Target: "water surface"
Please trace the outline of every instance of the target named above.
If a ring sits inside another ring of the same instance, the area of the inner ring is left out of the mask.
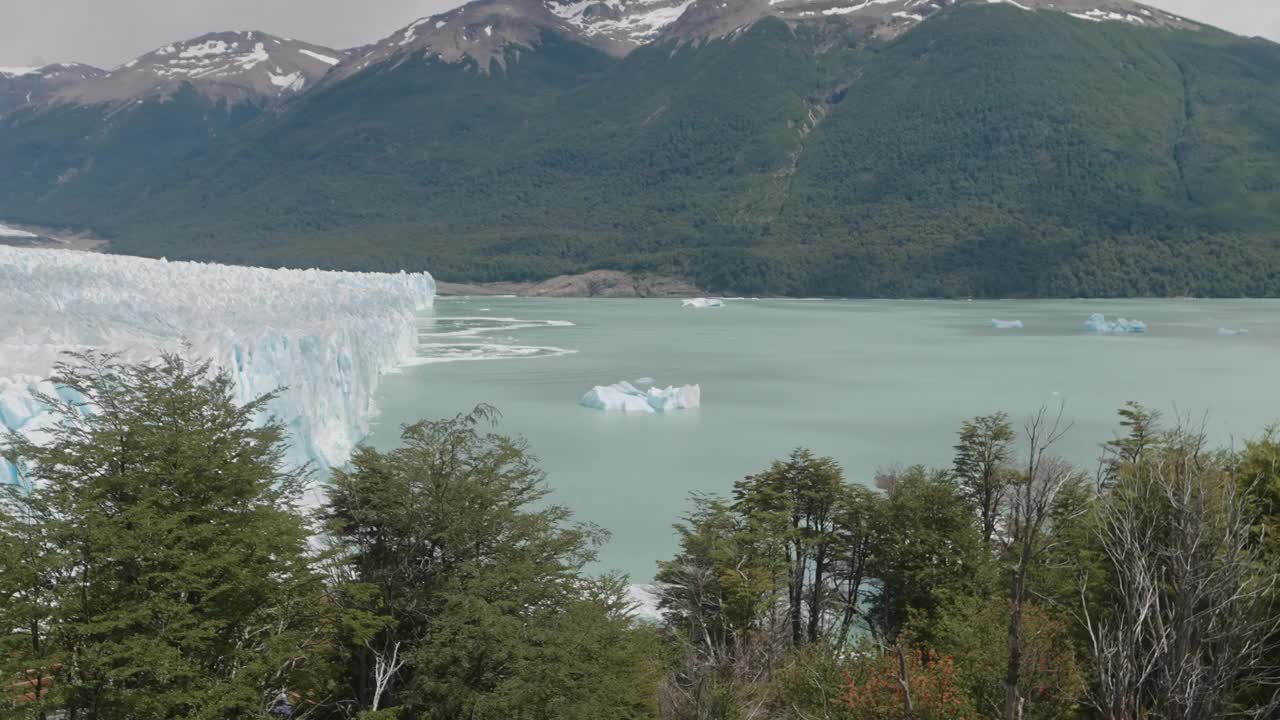
[[[878,468],[917,463],[948,466],[957,427],[967,417],[1002,410],[1019,420],[1043,405],[1065,404],[1065,416],[1074,426],[1059,448],[1064,455],[1092,467],[1100,444],[1114,435],[1116,409],[1128,399],[1205,422],[1216,441],[1238,442],[1280,418],[1280,301],[1013,301],[979,302],[887,301],[736,301],[721,309],[684,310],[678,300],[628,300],[444,298],[423,322],[423,364],[387,378],[378,391],[381,415],[368,442],[381,448],[394,445],[399,424],[417,419],[452,416],[485,401],[504,414],[503,430],[527,436],[548,474],[555,500],[614,533],[600,563],[644,581],[675,546],[670,527],[686,509],[689,492],[729,492],[733,482],[802,445],[841,461],[850,479],[869,484]],[[661,384],[701,384],[702,409],[643,417],[604,413],[576,405],[590,386],[651,376]],[[1150,330],[1143,336],[1101,336],[1084,333],[1083,322],[1093,312],[1142,319]],[[989,326],[992,318],[1023,320],[1023,330],[998,330]],[[1218,328],[1246,328],[1246,335],[1220,336]]]

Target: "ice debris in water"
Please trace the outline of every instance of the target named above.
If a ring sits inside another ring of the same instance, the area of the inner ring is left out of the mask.
[[[991,322],[992,327],[998,329],[1019,329],[1023,328],[1023,324],[1021,320],[1006,320],[992,319]]]
[[[229,372],[241,402],[284,388],[267,409],[285,425],[293,448],[287,461],[330,467],[346,462],[354,445],[368,433],[379,376],[414,358],[418,344],[417,313],[432,306],[436,287],[430,275],[356,273],[254,268],[157,260],[59,250],[24,249],[0,246],[0,373],[0,430],[18,430],[38,441],[51,419],[35,395],[63,393],[46,381],[63,352],[95,349],[119,354],[122,362],[144,361],[171,350]],[[0,481],[17,479],[17,471],[0,460]]]
[[[630,382],[623,381],[612,385],[595,387],[585,394],[579,403],[585,407],[602,410],[650,414],[675,410],[696,408],[700,406],[700,386],[696,385],[663,388],[651,387],[646,391],[638,388]]]
[[[652,385],[656,382],[652,377],[643,377],[635,380],[634,383],[636,385]]]
[[[699,309],[706,308],[715,308],[724,307],[724,303],[721,299],[715,298],[690,298],[682,301],[682,307]]]
[[[1218,334],[1224,336],[1232,336],[1248,334],[1250,330],[1242,328],[1232,328],[1220,327],[1218,330]]]
[[[662,587],[656,584],[632,584],[627,587],[626,594],[628,603],[631,608],[631,615],[641,622],[657,624],[662,621],[662,613],[660,607],[660,603],[662,592]]]
[[[1145,333],[1147,328],[1146,324],[1139,320],[1132,320],[1121,317],[1114,320],[1107,320],[1102,313],[1094,313],[1088,319],[1085,324],[1087,330],[1091,332],[1113,334],[1134,334]]]

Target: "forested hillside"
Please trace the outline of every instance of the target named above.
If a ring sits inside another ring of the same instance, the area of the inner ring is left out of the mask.
[[[600,267],[686,275],[708,289],[757,294],[879,296],[1280,295],[1280,45],[1212,30],[1158,29],[1001,5],[963,4],[940,11],[909,31],[886,40],[832,19],[798,23],[767,18],[720,39],[657,41],[618,59],[553,32],[485,68],[418,55],[374,66],[317,88],[214,141],[178,144],[176,153],[156,153],[147,137],[85,135],[87,170],[73,178],[18,172],[0,180],[0,215],[18,222],[92,225],[120,252],[236,262],[385,270],[426,269],[448,280],[533,280]],[[0,126],[0,157],[18,167],[66,148],[42,145],[48,118],[21,116]],[[110,157],[136,157],[128,173],[97,170]]]

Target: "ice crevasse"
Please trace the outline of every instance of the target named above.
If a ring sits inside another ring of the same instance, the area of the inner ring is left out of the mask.
[[[64,352],[94,349],[116,353],[125,361],[144,361],[165,352],[178,352],[197,360],[208,360],[231,374],[238,399],[244,402],[275,390],[282,391],[268,408],[287,428],[292,446],[289,462],[311,461],[323,469],[342,464],[367,430],[376,410],[374,395],[381,375],[402,365],[417,353],[417,314],[433,305],[436,285],[428,273],[381,274],[254,268],[147,259],[59,250],[0,248],[0,339],[0,430],[18,430],[37,439],[50,422],[36,395],[60,393],[47,379]],[[17,470],[0,460],[0,482],[17,480]]]

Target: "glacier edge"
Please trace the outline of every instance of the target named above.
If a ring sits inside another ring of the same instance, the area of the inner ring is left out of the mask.
[[[413,359],[418,343],[417,314],[435,304],[435,283],[429,273],[380,274],[240,267],[44,249],[0,248],[0,297],[24,299],[0,305],[0,428],[39,434],[45,419],[34,394],[56,390],[45,380],[64,352],[94,349],[115,353],[128,362],[142,361],[166,352],[179,352],[231,373],[241,402],[283,388],[268,410],[285,425],[292,447],[287,462],[298,464],[309,461],[324,469],[343,464],[377,412],[374,397],[380,377]],[[0,459],[0,482],[17,481],[17,470]]]

